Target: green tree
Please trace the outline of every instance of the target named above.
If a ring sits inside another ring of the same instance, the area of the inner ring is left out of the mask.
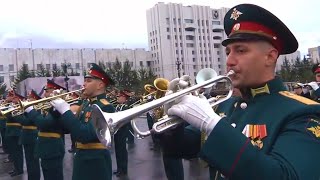
[[[42,63],[41,63],[39,68],[40,69],[36,71],[36,76],[39,77],[50,77],[51,76],[50,72],[46,69]]]
[[[19,70],[15,79],[14,80],[13,84],[12,85],[13,88],[15,88],[18,83],[28,78],[33,77],[34,77],[34,73],[30,72],[28,68],[28,65],[27,64],[23,64],[21,68]]]
[[[53,77],[57,77],[61,76],[62,72],[61,73],[61,68],[60,70],[57,66],[53,66],[52,71],[52,75]]]
[[[3,96],[6,92],[7,87],[5,83],[1,83],[0,86],[0,98],[3,97]]]

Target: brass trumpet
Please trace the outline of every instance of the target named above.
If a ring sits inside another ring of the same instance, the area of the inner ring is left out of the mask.
[[[27,102],[29,101],[19,101],[20,109],[23,111],[27,108],[35,105],[36,110],[37,109],[41,109],[41,107],[51,106],[47,103],[51,101],[58,98],[62,98],[63,99],[69,103],[73,102],[74,101],[80,99],[78,98],[73,98],[72,95],[74,93],[83,93],[81,92],[85,89],[83,88],[78,90],[68,92],[66,93],[59,94],[51,97],[43,98],[38,100]],[[45,105],[42,103],[46,103],[48,104]]]
[[[233,88],[231,80],[228,76],[234,74],[234,71],[231,70],[226,76],[218,76],[205,81],[188,88],[184,89],[180,91],[144,104],[127,110],[115,113],[107,113],[102,111],[99,106],[95,105],[92,106],[91,121],[96,130],[96,134],[101,143],[107,147],[111,146],[112,137],[118,130],[120,128],[125,125],[134,118],[148,111],[165,104],[173,101],[179,98],[206,86],[219,81],[224,80],[228,81],[230,85],[230,89],[227,98],[218,101],[214,104],[218,104],[230,98],[232,95]],[[148,132],[155,131],[162,132],[179,124],[183,121],[177,117],[171,117],[171,116],[154,125],[157,125],[157,128],[153,128],[153,129]],[[166,125],[162,128],[161,125]]]

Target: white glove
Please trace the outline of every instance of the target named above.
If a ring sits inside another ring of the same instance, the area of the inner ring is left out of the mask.
[[[60,98],[56,98],[58,99],[53,100],[50,102],[53,107],[62,115],[63,114],[67,111],[70,110],[70,105],[64,100]]]
[[[33,106],[31,106],[25,109],[26,114],[27,113],[28,113],[34,109]]]
[[[303,93],[305,94],[309,92],[309,89],[304,87],[305,88],[302,88]]]
[[[180,102],[177,104],[172,106],[168,111],[168,115],[173,115],[178,116],[186,121],[191,125],[196,128],[197,128],[209,135],[218,122],[220,121],[221,117],[215,113],[207,100],[203,98],[204,97],[200,98],[190,95],[185,95],[187,96],[182,97]]]
[[[319,87],[318,83],[313,81],[313,82],[308,83],[309,87],[310,85],[315,92]]]

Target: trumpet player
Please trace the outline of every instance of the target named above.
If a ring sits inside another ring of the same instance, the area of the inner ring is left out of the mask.
[[[300,179],[317,180],[320,176],[320,171],[317,163],[320,159],[320,130],[320,104],[309,99],[301,97],[287,91],[282,81],[274,75],[278,55],[293,53],[298,49],[298,42],[292,33],[283,22],[270,12],[263,8],[252,4],[241,4],[231,8],[224,17],[224,30],[229,39],[223,40],[222,45],[226,47],[227,63],[227,70],[234,73],[230,76],[233,86],[240,89],[242,98],[224,109],[214,112],[208,101],[191,95],[187,95],[178,100],[177,104],[168,109],[168,115],[178,116],[195,128],[205,133],[207,138],[201,148],[191,148],[196,142],[193,136],[186,137],[183,131],[176,130],[172,135],[167,134],[162,141],[167,144],[165,151],[173,157],[189,157],[197,154],[212,167],[213,179],[230,179],[234,180],[251,179],[267,180]]]
[[[90,179],[101,180],[112,180],[112,165],[110,151],[101,143],[100,143],[93,126],[91,123],[91,115],[92,105],[96,104],[105,112],[113,113],[116,109],[107,100],[105,91],[107,87],[114,84],[113,80],[109,76],[103,69],[93,62],[84,79],[84,94],[88,99],[82,106],[78,119],[70,110],[70,105],[60,98],[50,102],[61,115],[59,121],[65,128],[69,130],[76,140],[76,152],[74,156],[72,180],[86,180]]]
[[[28,180],[40,180],[40,171],[39,158],[35,153],[35,148],[38,136],[38,131],[37,127],[33,121],[30,118],[24,117],[21,123],[22,125],[22,130],[21,134],[20,141],[23,146],[25,155],[25,158],[28,176]],[[41,97],[32,89],[29,95],[28,96],[28,101],[32,101],[41,99]]]
[[[311,94],[310,96],[309,88],[308,88],[301,83],[297,83],[293,85],[293,89],[295,94],[311,99]]]
[[[23,114],[17,116],[13,116],[10,114],[7,115],[6,132],[5,136],[6,140],[5,140],[8,146],[9,154],[10,159],[12,159],[14,167],[12,171],[9,172],[10,176],[12,177],[17,176],[23,174],[23,151],[22,146],[19,142],[19,139],[21,135],[21,127],[22,129],[21,121],[22,123],[24,117]],[[14,104],[18,104],[19,99],[24,101],[25,97],[22,96],[14,92],[14,93],[9,95],[7,98],[8,102],[12,102]]]
[[[48,109],[43,109],[38,111],[32,106],[25,109],[26,115],[27,118],[33,121],[33,122],[37,127],[39,131],[38,136],[36,152],[37,156],[41,159],[41,166],[43,175],[45,180],[63,180],[63,160],[65,152],[63,136],[64,136],[64,130],[62,125],[58,121],[59,117],[59,113],[55,111],[52,107]],[[58,91],[62,89],[65,90],[65,88],[57,84],[53,81],[48,79],[45,88],[44,87],[45,92],[44,97],[48,98],[54,94],[54,92]]]
[[[114,136],[114,140],[115,152],[116,158],[117,170],[113,172],[117,177],[126,176],[128,171],[128,154],[126,144],[126,140],[129,132],[129,125],[130,123],[126,124],[128,125],[125,125],[118,130]],[[121,91],[118,95],[117,101],[116,112],[121,111],[123,111],[129,108],[128,104],[126,104],[129,97],[127,93],[123,91]]]

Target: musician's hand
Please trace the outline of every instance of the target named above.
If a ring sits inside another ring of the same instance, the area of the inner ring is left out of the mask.
[[[310,85],[315,92],[319,87],[318,83],[313,81],[313,82],[308,83],[309,87]]]
[[[190,95],[185,95],[187,96],[182,97],[180,102],[178,104],[174,105],[169,109],[168,110],[168,115],[173,115],[178,116],[186,121],[191,125],[194,127],[199,129],[207,134],[210,134],[213,129],[219,121],[220,121],[221,117],[215,113],[209,103],[206,99],[204,99]]]
[[[50,102],[53,107],[62,115],[63,114],[67,111],[70,110],[70,105],[64,100],[60,98],[56,98],[58,99],[53,100]]]
[[[27,113],[28,113],[34,109],[33,106],[31,106],[25,109],[26,114]]]

